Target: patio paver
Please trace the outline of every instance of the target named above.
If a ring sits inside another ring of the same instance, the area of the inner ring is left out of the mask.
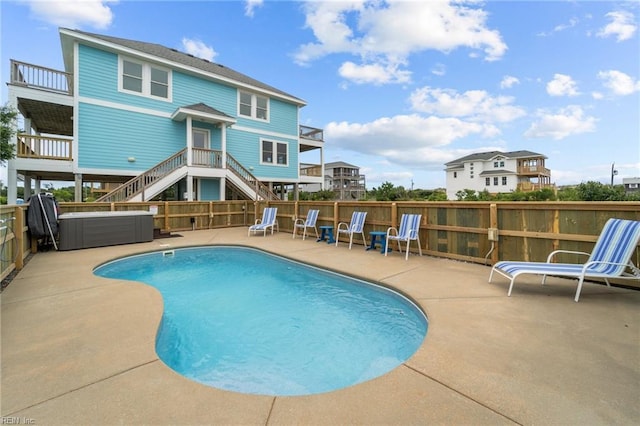
[[[161,239],[146,243],[63,252],[37,253],[1,295],[2,382],[1,415],[33,420],[37,424],[320,424],[638,424],[640,412],[640,291],[585,284],[579,304],[574,302],[575,280],[553,279],[541,287],[535,277],[523,279],[511,297],[507,297],[508,281],[487,282],[490,267],[424,256],[410,256],[408,261],[394,251],[385,258],[376,251],[315,243],[314,239],[303,241],[283,232],[267,236],[247,237],[245,228],[181,232],[182,237]],[[397,288],[414,299],[429,316],[429,332],[419,351],[405,363],[382,377],[337,391],[301,397],[275,397],[243,394],[206,387],[176,374],[159,360],[154,349],[155,336],[162,311],[162,298],[156,290],[143,284],[94,277],[92,268],[110,259],[135,253],[200,244],[240,244],[260,248],[287,257],[370,279]]]

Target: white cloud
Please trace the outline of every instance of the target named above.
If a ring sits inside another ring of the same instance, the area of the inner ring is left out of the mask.
[[[607,71],[602,71],[598,73],[598,78],[604,80],[603,85],[610,90],[613,94],[622,96],[631,94],[640,89],[640,81],[634,82],[631,76],[616,70],[609,70]]]
[[[604,98],[604,95],[600,92],[594,92],[596,91],[592,92],[592,98],[596,100],[600,100]]]
[[[545,111],[538,111],[538,121],[532,124],[524,135],[529,138],[551,138],[555,140],[563,139],[571,135],[594,132],[596,128],[596,118],[585,115],[581,107],[573,105],[562,109],[556,114],[552,114]]]
[[[568,23],[560,24],[554,27],[552,31],[550,32],[542,32],[537,34],[538,36],[547,37],[545,36],[550,36],[554,33],[563,31],[574,27],[579,23],[579,19],[574,17],[570,19]]]
[[[317,41],[300,46],[294,56],[296,63],[304,65],[329,54],[350,54],[360,58],[364,65],[359,66],[363,69],[372,64],[380,63],[382,68],[397,70],[400,65],[404,65],[412,53],[428,50],[436,50],[447,53],[462,47],[483,51],[485,59],[489,61],[500,59],[508,49],[498,31],[486,27],[487,13],[474,2],[421,1],[394,1],[352,0],[339,2],[333,1],[318,2],[312,1],[305,3],[306,26],[312,30]],[[398,83],[404,80],[391,77],[387,82]],[[360,72],[354,76],[360,79]]]
[[[417,114],[380,118],[367,123],[331,122],[324,127],[325,138],[340,148],[369,155],[382,156],[392,163],[407,165],[424,166],[428,164],[441,167],[444,162],[451,160],[450,155],[443,147],[458,139],[472,135],[492,135],[495,128],[489,124],[466,122],[457,118],[424,117]]]
[[[556,25],[558,26],[554,27],[554,32],[558,32],[563,31],[567,29],[575,27],[578,23],[580,21],[576,18],[574,17],[570,19],[568,23],[564,24]]]
[[[340,76],[357,84],[371,83],[377,85],[391,83],[405,83],[410,81],[411,77],[411,72],[403,70],[399,70],[397,66],[389,65],[385,66],[381,64],[374,64],[358,65],[352,62],[348,61],[341,65],[338,72]]]
[[[183,38],[182,43],[184,50],[188,53],[196,57],[202,58],[211,61],[217,56],[217,52],[211,47],[206,45],[202,41],[193,39]]]
[[[597,33],[597,36],[605,38],[611,36],[615,36],[618,42],[626,40],[631,38],[637,29],[637,26],[634,21],[634,16],[632,13],[625,11],[613,11],[604,15],[612,21],[608,24]]]
[[[263,0],[246,0],[245,5],[245,15],[249,17],[253,17],[255,9],[262,6],[263,4]]]
[[[576,83],[570,76],[562,74],[555,74],[553,79],[547,83],[546,89],[548,94],[552,96],[577,96],[579,93],[576,86]]]
[[[485,91],[479,90],[471,90],[463,93],[459,93],[452,89],[435,89],[427,86],[416,90],[411,94],[409,99],[413,110],[421,112],[443,116],[466,117],[472,121],[491,122],[509,122],[525,115],[524,109],[513,105],[514,98],[506,96],[493,97]]]
[[[439,76],[444,76],[446,73],[446,67],[444,64],[438,63],[431,69],[432,74]]]
[[[506,88],[510,88],[517,84],[521,83],[520,82],[518,78],[512,76],[506,75],[506,77],[505,75],[500,83],[500,88],[504,89]]]
[[[87,26],[102,29],[108,28],[111,24],[114,16],[112,11],[108,4],[117,4],[119,0],[55,0],[51,1],[35,0],[23,0],[22,2],[28,4],[31,12],[35,17],[39,19],[57,26],[73,28],[79,28]]]

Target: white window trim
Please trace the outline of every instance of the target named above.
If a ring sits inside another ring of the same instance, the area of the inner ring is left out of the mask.
[[[118,61],[118,91],[124,93],[167,102],[172,102],[172,70],[170,69],[155,65],[152,65],[146,62],[134,59],[129,57],[119,56]],[[125,89],[123,86],[123,61],[126,61],[136,63],[142,66],[142,93]],[[167,98],[151,95],[151,68],[153,68],[167,72],[168,74]]]
[[[261,138],[260,141],[259,152],[259,156],[260,164],[263,165],[283,167],[288,167],[290,159],[289,146],[288,142],[279,141],[265,138]],[[263,161],[263,142],[270,142],[274,144],[273,149],[272,158],[272,162],[267,162]],[[277,152],[278,152],[277,148],[278,144],[286,145],[286,151],[287,155],[285,164],[279,164],[277,161]]]
[[[270,121],[270,113],[271,109],[270,98],[266,96],[256,94],[252,92],[246,91],[238,90],[237,95],[237,116],[242,117],[248,119],[269,123]],[[251,116],[244,115],[240,113],[240,106],[241,94],[251,95],[252,99],[251,104]],[[258,118],[257,115],[257,97],[266,99],[267,103],[266,119]]]

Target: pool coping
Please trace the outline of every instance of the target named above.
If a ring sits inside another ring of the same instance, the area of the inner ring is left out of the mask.
[[[407,261],[395,251],[386,256],[361,246],[329,245],[310,239],[303,241],[283,232],[265,236],[246,236],[246,227],[184,232],[183,237],[137,244],[62,252],[37,253],[2,294],[2,416],[50,424],[124,423],[131,424],[415,424],[420,423],[475,424],[546,423],[633,424],[640,416],[640,366],[634,360],[640,359],[640,291],[586,284],[579,303],[574,303],[575,281],[555,278],[543,287],[534,278],[518,280],[511,297],[506,296],[508,281],[498,279],[489,285],[487,266],[412,254]],[[146,285],[100,278],[92,274],[93,267],[113,258],[150,251],[207,244],[227,244],[254,247],[288,258],[388,286],[411,298],[427,315],[430,324],[427,337],[415,355],[390,373],[367,382],[324,394],[290,397],[245,395],[206,387],[178,375],[160,361],[154,351],[155,334],[163,311],[160,293]]]

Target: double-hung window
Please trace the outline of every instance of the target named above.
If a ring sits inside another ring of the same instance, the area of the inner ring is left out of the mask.
[[[261,148],[262,164],[268,164],[281,165],[285,166],[288,165],[288,144],[283,142],[278,142],[267,140],[262,140]]]
[[[158,67],[154,65],[125,58],[121,58],[120,63],[120,76],[119,89],[124,92],[133,93],[149,97],[167,100],[171,101],[171,71]]]
[[[247,117],[254,119],[268,121],[269,117],[269,100],[268,98],[247,92],[239,92],[238,105],[238,114]]]

